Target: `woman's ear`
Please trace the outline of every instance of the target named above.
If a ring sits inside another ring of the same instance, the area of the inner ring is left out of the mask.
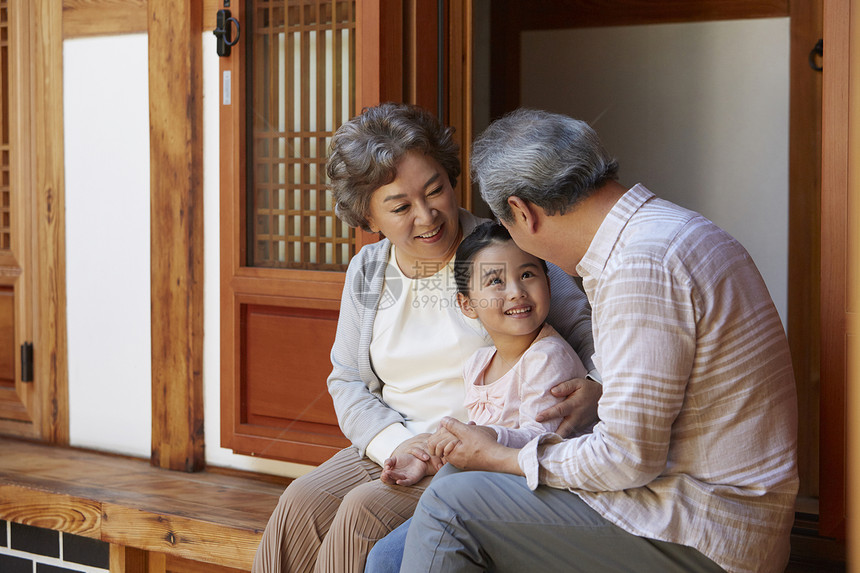
[[[377,226],[376,225],[372,218],[369,215],[366,217],[366,221],[368,229],[373,233],[379,233],[380,231],[379,227]]]
[[[478,317],[473,306],[472,307],[471,300],[467,296],[462,293],[458,292],[457,295],[457,302],[460,307],[462,313],[466,316],[470,318],[477,319]]]

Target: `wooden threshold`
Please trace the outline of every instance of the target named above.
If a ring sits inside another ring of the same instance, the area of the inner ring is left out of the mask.
[[[0,437],[0,519],[84,536],[123,546],[161,553],[190,560],[249,570],[264,527],[280,496],[290,479],[236,471],[211,469],[195,473],[185,473],[154,467],[146,460]]]

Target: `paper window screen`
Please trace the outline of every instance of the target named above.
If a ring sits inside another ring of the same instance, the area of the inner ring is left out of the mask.
[[[248,65],[249,136],[248,155],[248,265],[262,267],[343,271],[355,250],[354,230],[336,218],[332,194],[326,189],[325,160],[333,132],[355,113],[355,1],[292,0],[257,0],[250,2],[251,46]]]

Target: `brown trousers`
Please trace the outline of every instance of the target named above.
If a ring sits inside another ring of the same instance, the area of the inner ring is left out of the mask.
[[[320,572],[324,573],[363,572],[367,554],[375,543],[412,516],[419,498],[432,478],[426,477],[414,486],[389,486],[380,481],[381,468],[368,458],[359,456],[356,448],[350,447],[339,452],[330,459],[307,474],[295,480],[286,488],[267,524],[253,562],[252,573]]]

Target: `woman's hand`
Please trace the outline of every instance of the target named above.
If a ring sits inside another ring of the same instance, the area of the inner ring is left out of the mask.
[[[518,450],[500,445],[497,441],[497,434],[492,428],[463,423],[453,418],[447,417],[442,420],[439,430],[429,438],[428,446],[436,455],[442,457],[444,461],[464,470],[481,470],[502,472],[522,475],[517,459]]]
[[[428,473],[429,462],[423,461],[410,454],[402,454],[393,456],[385,460],[380,478],[382,482],[391,485],[411,486],[415,484],[427,475],[433,475]]]
[[[602,385],[594,380],[579,378],[563,382],[550,389],[553,395],[564,399],[563,401],[543,411],[536,416],[537,422],[542,422],[556,418],[564,418],[555,432],[564,438],[571,437],[578,429],[587,427],[598,419],[597,412],[598,401],[602,395]]]

